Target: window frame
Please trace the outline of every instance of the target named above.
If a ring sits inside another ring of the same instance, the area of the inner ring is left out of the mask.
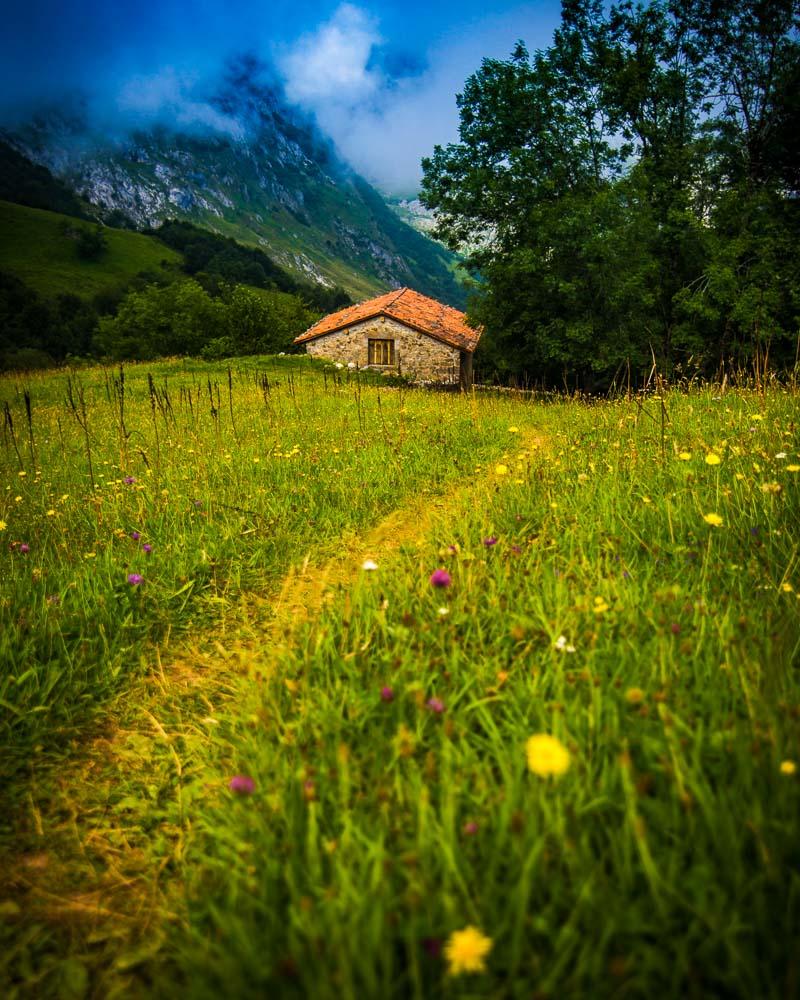
[[[368,338],[368,364],[378,367],[393,367],[396,362],[395,338]],[[388,361],[378,360],[374,360],[377,356],[382,357],[388,357]],[[388,352],[384,351],[387,344],[388,346]]]

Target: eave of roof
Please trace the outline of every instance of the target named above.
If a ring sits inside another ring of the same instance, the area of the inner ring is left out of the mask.
[[[447,345],[470,353],[474,351],[482,331],[472,329],[466,325],[464,314],[429,297],[405,287],[344,309],[323,318],[294,340],[299,344],[338,332],[351,326],[383,316],[399,322],[415,331]],[[426,312],[430,320],[426,323]]]

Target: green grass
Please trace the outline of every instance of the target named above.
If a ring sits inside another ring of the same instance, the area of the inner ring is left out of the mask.
[[[704,389],[647,399],[601,403],[428,395],[333,381],[306,360],[269,361],[270,393],[262,397],[254,361],[233,374],[235,429],[225,417],[226,374],[205,366],[163,366],[177,425],[151,420],[142,369],[130,370],[129,455],[141,446],[154,471],[124,461],[101,374],[86,375],[97,461],[110,484],[88,491],[80,437],[63,410],[63,386],[52,375],[33,384],[40,474],[19,487],[13,448],[6,449],[5,540],[33,539],[29,554],[4,546],[4,657],[37,676],[6,687],[4,698],[24,711],[9,717],[4,737],[29,754],[11,782],[8,834],[17,840],[0,906],[9,917],[4,958],[9,995],[364,997],[785,997],[798,993],[800,783],[787,764],[800,762],[800,451],[797,395],[776,387],[762,394]],[[439,506],[388,544],[373,537],[377,570],[337,580],[319,613],[287,619],[279,640],[271,623],[280,576],[307,559],[311,583],[345,547],[361,560],[365,533],[393,507],[417,509],[424,489]],[[91,701],[110,699],[115,686],[127,689],[89,749],[64,751],[56,775],[48,771],[50,726],[69,734],[86,714],[69,678],[43,694],[52,667],[18,651],[46,628],[84,650]],[[484,972],[450,977],[439,946],[469,924],[493,940]],[[536,733],[552,734],[570,753],[567,773],[544,779],[526,766],[525,742]],[[207,378],[221,384],[219,427],[202,404]],[[171,673],[163,639],[169,625],[184,632]],[[235,795],[227,785],[236,773],[253,777],[253,795]],[[3,383],[18,429],[24,425],[17,385]],[[48,857],[47,894],[28,871],[43,853]],[[146,558],[127,535],[142,525],[155,548]],[[160,665],[130,667],[160,639]],[[57,465],[59,418],[71,461]],[[435,590],[429,575],[446,567],[452,585]],[[92,886],[106,916],[84,914]],[[146,577],[139,589],[118,584],[134,568]],[[104,615],[107,650],[91,646]],[[70,501],[57,499],[66,476],[72,480]]]
[[[134,232],[104,228],[109,249],[96,261],[84,261],[78,256],[75,242],[64,233],[63,228],[91,228],[91,224],[60,214],[0,201],[0,269],[10,272],[41,294],[49,297],[64,293],[75,294],[83,298],[91,298],[98,293],[115,290],[126,285],[142,271],[164,273],[163,261],[172,266],[180,265],[182,257],[156,240]]]

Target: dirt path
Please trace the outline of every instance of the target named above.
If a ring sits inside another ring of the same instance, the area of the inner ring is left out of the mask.
[[[27,928],[40,928],[43,956],[70,955],[76,979],[91,970],[92,994],[109,998],[147,994],[135,971],[161,948],[165,924],[177,919],[184,842],[191,833],[190,813],[181,802],[182,787],[201,761],[217,708],[235,695],[244,675],[267,674],[295,639],[298,630],[358,579],[368,558],[383,566],[403,549],[416,548],[436,530],[436,523],[482,501],[494,487],[494,479],[483,474],[438,498],[418,498],[388,515],[364,536],[344,536],[339,554],[320,562],[309,555],[301,565],[291,567],[277,592],[271,595],[244,594],[235,612],[216,632],[171,652],[164,665],[157,650],[155,667],[109,710],[105,730],[69,759],[60,773],[32,777],[27,809],[19,824],[20,851],[0,864],[0,912],[19,923],[21,938]],[[532,453],[545,447],[543,439],[528,433],[515,451]],[[29,936],[25,944],[35,958],[40,943]],[[42,974],[54,974],[45,960]]]

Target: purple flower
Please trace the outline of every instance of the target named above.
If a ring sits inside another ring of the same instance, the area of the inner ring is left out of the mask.
[[[235,793],[243,795],[251,795],[255,790],[255,782],[251,777],[244,775],[235,775],[230,780],[228,784],[229,789]]]
[[[30,550],[30,546],[26,543],[21,543],[19,546],[19,552],[23,554],[27,554]]]
[[[389,686],[385,686],[381,688],[380,696],[382,701],[387,702],[391,702],[394,698],[394,694],[393,689]]]
[[[445,705],[438,697],[432,697],[426,703],[428,708],[433,712],[437,714],[442,714],[445,710]]]
[[[132,573],[127,576],[128,582],[131,586],[136,586],[140,585],[143,581],[143,576],[136,573]]]
[[[521,546],[515,544],[511,546],[511,551],[515,554],[521,554],[522,550]]]
[[[483,545],[488,548],[495,546],[497,544],[498,540],[496,536],[492,536],[483,539]]]
[[[142,551],[147,554],[151,553],[153,548],[151,544],[145,542],[142,546]]]
[[[131,476],[126,476],[123,481],[126,485],[130,485],[136,482],[136,481],[135,477]]]
[[[464,834],[470,836],[475,835],[478,831],[478,824],[474,820],[470,820],[464,824],[462,829]]]
[[[450,586],[452,582],[452,579],[449,573],[443,569],[437,569],[431,574],[430,579],[431,585],[437,588],[446,588]]]
[[[134,541],[138,541],[139,540],[141,536],[139,532],[137,531],[133,531],[130,536]]]

